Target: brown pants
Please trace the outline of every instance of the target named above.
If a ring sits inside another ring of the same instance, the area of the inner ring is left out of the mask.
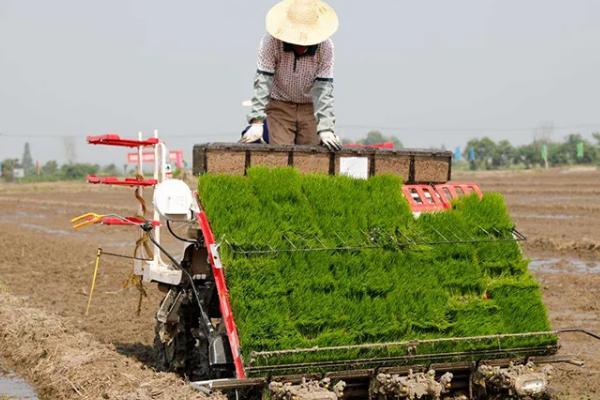
[[[269,129],[269,144],[292,145],[292,144],[305,145],[317,145],[321,142],[317,132],[317,123],[314,114],[313,104],[302,104],[290,103],[271,99],[266,109],[268,129]]]

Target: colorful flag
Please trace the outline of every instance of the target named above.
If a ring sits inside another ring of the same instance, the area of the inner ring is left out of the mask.
[[[542,144],[541,151],[541,157],[544,162],[547,162],[548,160],[548,149],[547,144]]]
[[[454,154],[454,160],[456,161],[460,161],[462,160],[462,156],[460,147],[458,145],[455,149]]]
[[[584,157],[584,143],[580,141],[580,142],[577,143],[577,159],[583,159]]]

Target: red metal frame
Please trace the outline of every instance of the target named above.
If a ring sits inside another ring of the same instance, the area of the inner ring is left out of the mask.
[[[176,167],[180,168],[184,168],[184,158],[182,150],[169,150],[169,160],[174,163]],[[138,164],[138,156],[139,156],[137,152],[127,153],[127,164]],[[144,152],[142,155],[143,162],[147,162],[151,163],[155,162],[154,157],[154,152]]]
[[[484,196],[478,184],[472,183],[447,183],[445,184],[440,184],[433,186],[437,192],[441,197],[448,207],[450,207],[450,202],[454,199],[462,196],[472,194],[470,193],[475,193],[481,198]]]
[[[433,186],[429,185],[416,184],[414,185],[402,185],[402,191],[409,204],[413,212],[427,212],[442,211],[447,208],[447,204],[443,199],[436,191]]]
[[[204,211],[200,211],[197,215],[198,222],[203,235],[209,258],[216,283],[222,317],[225,325],[232,353],[237,378],[242,380],[246,378],[243,362],[240,349],[239,337],[232,311],[227,287],[223,269],[219,262],[215,262],[219,257],[213,253],[211,246],[216,244],[208,219]]]
[[[155,179],[148,179],[128,178],[124,178],[124,179],[111,176],[107,177],[100,177],[92,175],[87,177],[87,182],[93,184],[103,184],[123,186],[142,186],[146,187],[150,186],[154,186],[159,182]]]
[[[129,147],[151,146],[155,145],[159,143],[159,139],[154,137],[143,140],[129,139],[122,138],[116,134],[104,134],[106,135],[90,136],[87,137],[87,141],[89,144],[100,145],[107,145]]]

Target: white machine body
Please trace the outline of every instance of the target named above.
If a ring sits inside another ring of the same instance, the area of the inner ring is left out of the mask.
[[[169,179],[158,184],[155,188],[153,202],[155,208],[162,217],[170,221],[190,221],[193,217],[193,213],[194,203],[192,193],[187,184],[181,180],[173,179]]]

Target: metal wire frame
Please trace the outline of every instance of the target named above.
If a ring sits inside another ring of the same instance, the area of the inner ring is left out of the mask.
[[[293,236],[301,237],[301,240],[291,238],[285,233],[281,238],[289,245],[286,247],[274,247],[268,244],[259,246],[252,244],[248,245],[231,242],[224,238],[222,242],[235,254],[239,254],[247,256],[256,255],[265,255],[281,253],[310,252],[355,251],[386,248],[399,250],[409,246],[430,245],[465,244],[501,242],[526,241],[526,236],[513,227],[509,229],[501,229],[494,227],[485,228],[477,224],[472,232],[460,231],[455,227],[443,231],[434,227],[429,227],[428,239],[414,238],[399,230],[392,233],[376,229],[368,231],[360,230],[362,238],[361,242],[353,242],[343,239],[339,232],[334,232],[335,239],[340,245],[330,246],[323,243],[322,238],[315,234],[309,235],[300,233]]]
[[[256,374],[273,372],[282,373],[286,371],[298,371],[317,368],[326,368],[330,370],[337,368],[343,368],[363,366],[373,366],[382,367],[407,363],[412,364],[422,362],[431,363],[445,360],[468,359],[487,357],[496,359],[507,356],[523,355],[528,357],[534,356],[555,354],[558,350],[558,344],[533,347],[524,347],[502,348],[501,339],[549,336],[554,336],[558,339],[561,334],[574,333],[585,335],[600,341],[600,335],[582,328],[567,328],[549,331],[501,334],[465,337],[428,339],[381,343],[375,343],[356,345],[336,346],[256,352],[250,353],[251,359],[246,370],[250,373]],[[407,355],[363,359],[343,360],[336,360],[291,364],[254,365],[259,358],[266,359],[271,357],[328,351],[333,352],[345,350],[355,350],[379,348],[389,348],[392,347],[406,347]],[[483,341],[485,340],[496,340],[496,348],[458,352],[416,354],[418,345],[427,344],[454,343],[463,342]]]
[[[419,345],[428,344],[467,342],[489,340],[499,340],[509,338],[538,337],[541,336],[555,336],[564,331],[543,331],[539,332],[513,333],[460,337],[410,340],[408,341],[392,342],[372,343],[354,345],[343,345],[339,346],[315,347],[299,349],[276,350],[270,351],[254,352],[250,353],[252,358],[261,357],[267,357],[279,355],[286,355],[302,353],[312,353],[317,352],[362,349],[371,349],[397,347],[414,347]]]
[[[403,365],[415,365],[421,363],[429,364],[438,362],[474,360],[483,359],[487,360],[523,356],[529,357],[536,356],[546,356],[556,354],[558,350],[558,345],[550,345],[548,346],[526,347],[519,347],[503,349],[493,349],[458,352],[437,353],[361,359],[354,359],[291,364],[250,365],[246,367],[247,373],[253,375],[273,373],[280,374],[309,372],[317,369],[321,369],[330,372],[341,370],[361,368],[375,368],[389,367]]]
[[[543,355],[556,353],[558,349],[557,344],[533,347],[525,347],[503,348],[500,340],[512,338],[528,338],[546,336],[557,336],[562,331],[544,331],[540,332],[501,334],[465,337],[427,339],[396,342],[374,343],[355,345],[334,346],[254,352],[250,354],[250,360],[247,368],[248,372],[260,372],[291,370],[298,370],[325,367],[331,368],[337,366],[377,365],[382,366],[402,362],[417,362],[422,361],[429,362],[438,360],[486,356],[495,358],[513,354]],[[256,365],[258,360],[267,360],[273,357],[325,352],[333,353],[348,350],[390,349],[391,348],[406,348],[407,355],[346,360],[327,360],[315,362],[287,364],[276,364]],[[450,343],[465,343],[483,341],[495,341],[494,348],[468,351],[439,353],[429,353],[417,354],[417,349],[419,345]]]

